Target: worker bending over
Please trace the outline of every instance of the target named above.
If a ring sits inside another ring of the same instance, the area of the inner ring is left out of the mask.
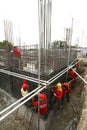
[[[69,79],[75,81],[77,77],[76,73],[75,73],[71,68],[68,72]],[[75,70],[76,72],[76,68],[72,68]]]

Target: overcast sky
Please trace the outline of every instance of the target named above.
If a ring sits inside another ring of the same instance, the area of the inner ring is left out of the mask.
[[[5,20],[7,19],[13,23],[14,39],[17,39],[19,36],[19,32],[22,32],[20,33],[21,37],[21,41],[26,43],[27,44],[33,44],[38,43],[39,39],[38,34],[38,0],[0,0],[0,40],[3,40],[4,38],[4,32],[3,28],[4,28],[3,24],[3,20]],[[68,27],[71,27],[72,21],[72,17],[73,19],[73,36],[72,43],[78,43],[83,46],[87,46],[87,15],[86,17],[87,7],[86,0],[52,0],[52,35],[51,39],[52,41],[57,40],[64,40],[65,34],[64,30]]]

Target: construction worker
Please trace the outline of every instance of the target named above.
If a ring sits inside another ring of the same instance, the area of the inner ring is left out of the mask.
[[[21,57],[21,52],[19,48],[15,46],[13,50],[14,62],[14,67],[19,67],[19,61]]]
[[[57,83],[55,87],[52,91],[53,91],[54,96],[52,100],[52,107],[55,105],[53,104],[57,102],[59,110],[61,106],[61,101],[63,93],[62,86],[62,84],[61,83]]]
[[[19,48],[15,46],[13,50],[13,55],[16,57],[20,58],[21,57],[21,53]]]
[[[74,69],[76,72],[76,68],[73,68],[73,70],[71,68],[68,72],[69,81],[70,80],[75,81],[77,77],[76,73],[73,71]]]
[[[21,93],[22,97],[26,96],[28,94],[28,90],[26,90],[30,87],[29,86],[26,81],[25,79],[24,81],[21,88]]]
[[[62,102],[62,106],[63,104],[64,98],[66,98],[68,103],[70,101],[69,96],[71,92],[70,83],[68,82],[66,82],[62,84],[63,94],[61,104]]]
[[[68,72],[68,80],[70,83],[70,87],[73,89],[75,81],[76,81],[77,76],[75,72],[73,70],[77,71],[76,70],[76,68],[72,68],[74,69],[70,69]]]
[[[24,81],[21,88],[21,94],[23,98],[25,96],[29,93],[28,88],[30,87],[28,83],[27,85],[27,81],[25,79]],[[27,107],[31,107],[31,100],[29,100],[29,101],[25,103]]]
[[[45,93],[40,93],[39,96],[39,103],[37,99],[37,101],[34,100],[34,98],[32,98],[32,106],[36,106],[36,108],[39,104],[40,110],[40,114],[44,116],[45,117],[47,117],[48,105],[48,101],[47,97]]]

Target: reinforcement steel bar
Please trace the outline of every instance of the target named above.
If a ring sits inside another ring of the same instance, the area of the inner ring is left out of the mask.
[[[24,104],[29,100],[40,92],[47,87],[45,86],[44,86],[38,90],[36,90],[38,91],[33,94],[29,96],[28,94],[29,97],[26,99],[21,103],[17,106],[15,107],[11,110],[8,112],[7,110],[8,113],[7,113],[0,118],[0,122],[1,121],[4,119],[17,109]],[[6,110],[3,110],[3,112],[1,110],[1,114],[5,112],[6,112]],[[59,77],[63,74],[65,73],[63,72],[64,73],[60,73],[62,74],[57,77]],[[9,108],[6,109],[9,110],[11,108],[10,105]],[[66,71],[65,70],[65,72],[66,72]],[[48,83],[48,85],[49,85],[49,84]],[[15,104],[16,106],[16,103]],[[14,105],[13,104],[13,106],[14,106]]]
[[[38,83],[39,81],[37,78],[34,78],[20,74],[6,70],[2,69],[0,69],[0,72],[10,75],[20,78],[28,80],[33,82]],[[46,85],[47,82],[44,80],[40,80],[40,83],[43,85]]]
[[[37,88],[28,94],[28,95],[20,99],[20,100],[17,101],[17,102],[13,103],[13,105],[10,106],[2,111],[0,112],[0,114],[2,114],[11,108],[13,106],[20,102],[20,101],[24,100],[22,103],[18,104],[18,106],[15,107],[6,114],[1,117],[0,119],[1,122],[5,118],[29,100],[40,92],[47,87],[46,86],[47,86],[50,84],[54,81],[54,79],[52,81],[46,85],[42,87],[39,87]],[[68,71],[69,69],[72,68],[76,63],[73,65],[69,67],[66,68],[65,71],[64,70],[61,72],[62,73],[55,78],[56,81],[56,78],[58,78],[63,75],[65,72]],[[86,84],[87,82],[83,79]],[[78,75],[82,79],[81,77]],[[31,94],[33,94],[31,95]],[[34,93],[35,92],[35,93]],[[27,98],[27,99],[26,99]],[[25,100],[24,100],[25,99]]]
[[[71,68],[76,65],[75,64],[76,64],[82,60],[82,58],[81,59],[80,58],[79,61],[73,64],[73,62],[69,65],[70,66],[64,69],[65,69],[60,72],[56,75],[47,81],[49,83],[49,82],[52,83],[55,79],[57,79],[59,75],[61,75],[63,73],[67,72]],[[72,64],[73,64],[73,65]]]

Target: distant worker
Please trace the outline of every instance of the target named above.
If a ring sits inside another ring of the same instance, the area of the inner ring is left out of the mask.
[[[21,88],[21,93],[22,97],[26,96],[28,93],[28,91],[29,85],[28,85],[26,80],[24,80],[24,81]]]
[[[21,57],[21,53],[19,48],[15,46],[13,50],[13,54],[15,57],[20,58]]]
[[[66,82],[62,84],[63,93],[62,100],[62,106],[65,98],[66,98],[68,103],[70,100],[69,96],[71,93],[70,83]]]
[[[40,109],[40,113],[42,116],[43,114],[45,118],[47,116],[48,106],[48,102],[47,95],[44,93],[40,93],[39,96],[39,103],[38,100],[36,102],[34,98],[32,98],[32,106],[36,106],[36,108],[39,104]]]
[[[62,86],[62,84],[61,83],[57,83],[57,84],[53,90],[52,89],[54,96],[52,100],[52,107],[55,105],[53,104],[57,102],[58,107],[60,110],[61,105],[61,101],[63,93]]]
[[[19,60],[21,57],[21,52],[19,48],[15,46],[13,50],[14,63],[15,67],[18,67],[19,65]]]

